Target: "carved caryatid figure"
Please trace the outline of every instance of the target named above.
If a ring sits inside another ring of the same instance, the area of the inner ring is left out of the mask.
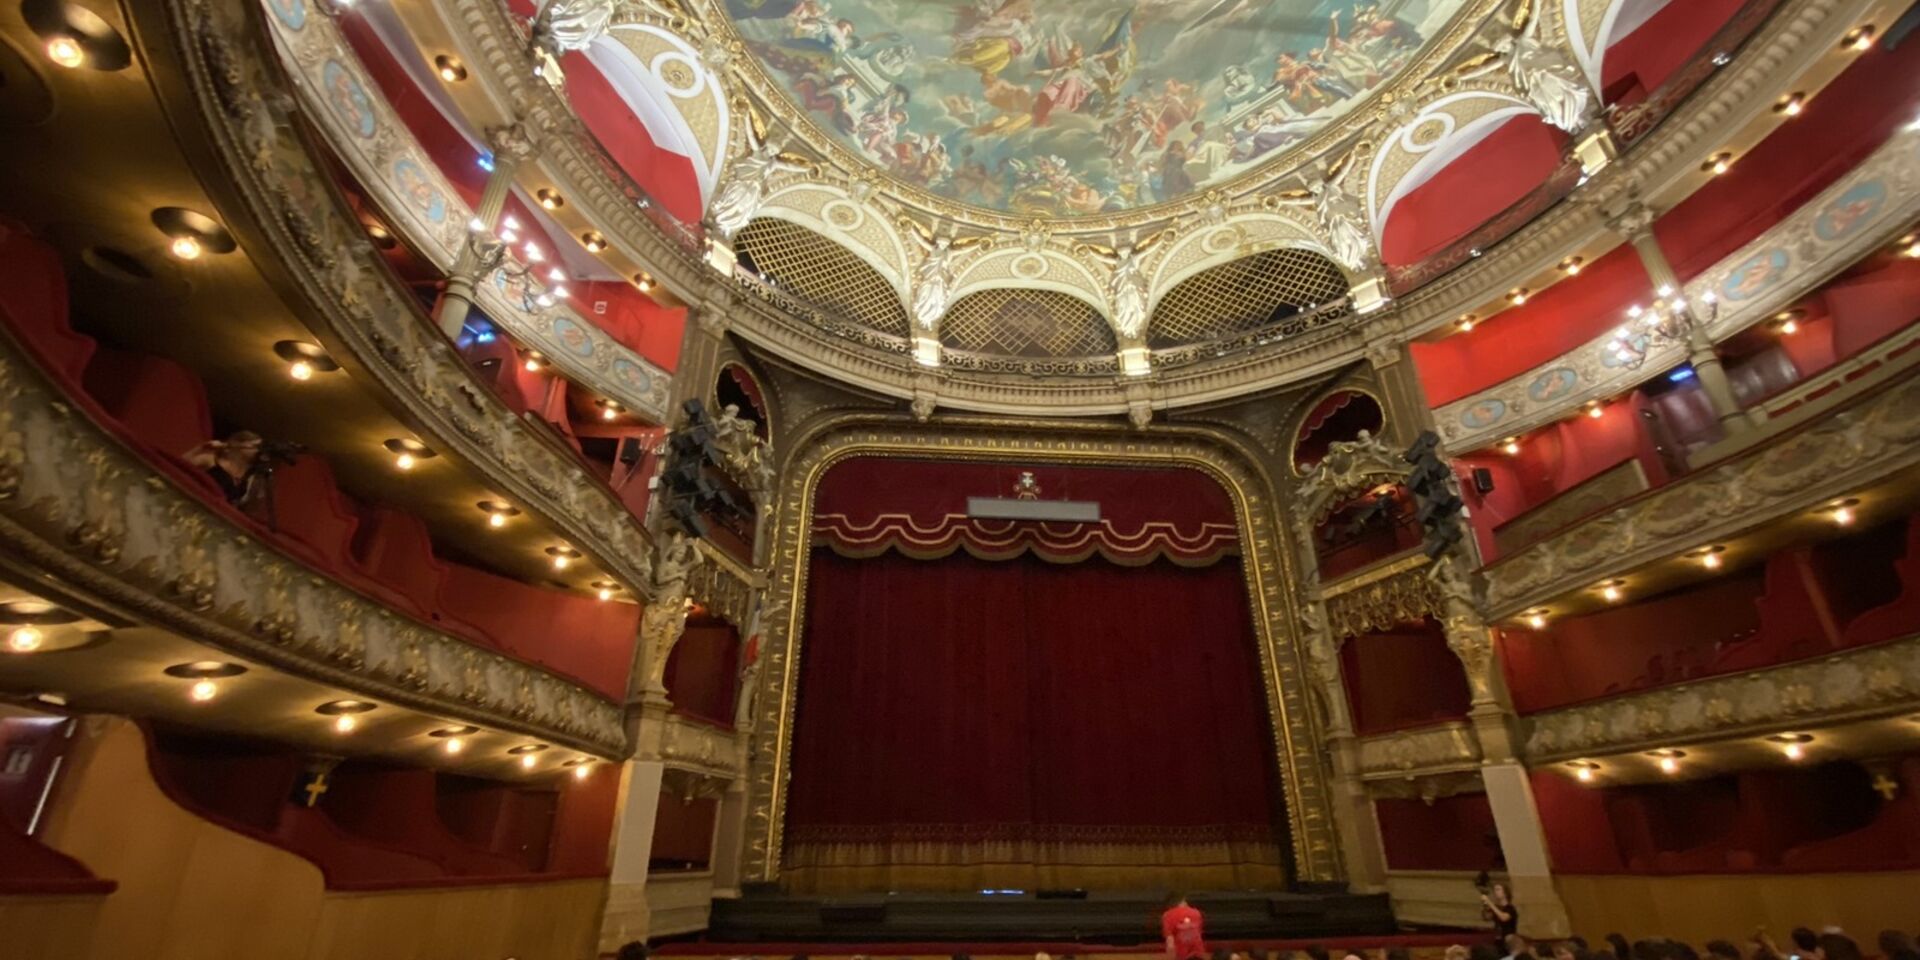
[[[1109,293],[1112,326],[1118,335],[1125,340],[1137,340],[1145,331],[1148,319],[1148,284],[1143,268],[1144,255],[1168,235],[1170,231],[1161,231],[1142,240],[1126,242],[1112,248],[1089,244],[1078,245],[1075,251],[1090,254],[1106,262],[1110,268]]]
[[[1340,184],[1353,162],[1351,154],[1327,170],[1323,167],[1324,176],[1310,180],[1305,190],[1295,190],[1270,198],[1270,202],[1294,206],[1311,206],[1322,230],[1333,260],[1350,273],[1370,274],[1378,263],[1362,203]]]
[[[773,178],[782,172],[801,172],[811,170],[812,166],[804,158],[781,152],[771,139],[757,136],[749,124],[747,135],[750,149],[732,162],[727,179],[711,207],[710,220],[722,237],[730,240],[756,216],[765,200]]]
[[[1578,67],[1564,51],[1539,41],[1539,29],[1542,17],[1533,15],[1521,28],[1497,41],[1494,48],[1505,60],[1510,80],[1517,91],[1538,110],[1547,122],[1569,133],[1579,133],[1592,119],[1592,93]]]
[[[598,38],[608,33],[622,5],[618,0],[549,0],[535,18],[532,31],[533,42],[556,58],[567,52],[585,50]]]
[[[928,332],[934,331],[950,304],[954,277],[954,261],[962,251],[989,242],[987,237],[973,237],[958,239],[948,235],[936,235],[911,218],[902,216],[900,222],[908,235],[918,241],[923,254],[914,276],[913,303],[913,318],[919,328]]]

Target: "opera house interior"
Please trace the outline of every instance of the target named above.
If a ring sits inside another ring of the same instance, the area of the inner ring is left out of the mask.
[[[1289,960],[1920,960],[1920,9],[1907,0],[7,0],[0,4],[0,946],[5,960],[810,960]]]

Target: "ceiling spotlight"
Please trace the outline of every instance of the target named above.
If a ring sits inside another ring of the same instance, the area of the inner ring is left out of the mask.
[[[1920,259],[1920,235],[1909,234],[1898,241],[1899,251],[1902,256],[1911,259]]]
[[[391,438],[383,442],[383,446],[394,455],[394,466],[401,471],[411,471],[420,461],[437,456],[434,451],[418,441],[407,438]]]
[[[1548,623],[1547,616],[1549,611],[1545,608],[1537,608],[1526,612],[1526,622],[1531,629],[1538,630],[1544,629]]]
[[[1711,175],[1717,176],[1728,172],[1734,159],[1732,153],[1723,151],[1715,154],[1702,163],[1701,170]]]
[[[456,736],[446,738],[444,745],[445,752],[451,755],[459,754],[464,748],[463,738]]]
[[[573,766],[573,775],[576,780],[586,780],[591,774],[591,765],[588,763],[580,763]]]
[[[1600,764],[1590,761],[1570,761],[1567,765],[1574,769],[1576,778],[1583,783],[1592,783],[1595,777]]]
[[[1583,258],[1578,256],[1571,256],[1561,260],[1557,267],[1568,276],[1576,276],[1581,272],[1584,262]]]
[[[1669,774],[1677,773],[1680,765],[1679,760],[1685,756],[1685,752],[1675,749],[1652,750],[1649,755],[1655,757],[1662,772]]]
[[[453,83],[465,80],[468,74],[466,69],[458,58],[448,55],[438,55],[434,62],[437,73],[442,80],[449,83]]]
[[[537,372],[543,368],[547,361],[543,354],[536,350],[527,350],[524,355],[523,368],[529,372]]]
[[[299,340],[283,340],[275,343],[273,347],[275,355],[287,363],[287,373],[294,380],[303,382],[311,379],[316,372],[330,372],[339,369],[339,365],[317,345]]]
[[[1842,38],[1842,49],[1857,52],[1863,52],[1872,47],[1877,33],[1876,29],[1871,23],[1854,28]]]
[[[606,249],[608,245],[606,238],[597,231],[589,231],[582,234],[580,238],[586,249],[590,252],[597,253]]]
[[[565,205],[565,199],[556,191],[549,188],[540,188],[536,193],[536,197],[540,205],[547,210],[557,210]]]
[[[573,560],[580,558],[583,554],[578,550],[570,547],[560,546],[550,546],[544,551],[551,559],[554,570],[565,570]]]
[[[1511,437],[1502,442],[1501,449],[1504,453],[1510,456],[1517,456],[1521,451],[1521,445],[1518,437]]]
[[[1709,570],[1717,570],[1722,568],[1724,561],[1722,555],[1725,549],[1723,546],[1716,545],[1701,549],[1697,554],[1703,567]]]
[[[1506,298],[1511,305],[1516,306],[1520,306],[1527,302],[1530,291],[1526,288],[1516,288],[1509,291]]]
[[[1806,754],[1806,746],[1814,739],[1811,735],[1794,733],[1785,733],[1769,736],[1767,740],[1781,746],[1783,754],[1788,760],[1798,761],[1804,758]]]
[[[236,676],[246,672],[247,668],[235,663],[208,660],[177,664],[165,668],[164,672],[171,677],[195,680],[189,690],[189,698],[195,702],[207,702],[212,700],[220,693],[216,680]]]
[[[9,634],[7,646],[9,652],[22,654],[35,652],[40,649],[44,641],[44,633],[37,628],[29,624],[18,627]]]
[[[86,63],[86,55],[84,49],[77,40],[69,36],[57,36],[47,41],[45,50],[49,59],[57,65],[67,68],[78,68]]]
[[[645,293],[651,290],[654,282],[650,275],[645,273],[641,273],[636,275],[634,283],[639,291]]]
[[[333,728],[338,734],[352,733],[358,726],[357,715],[369,712],[377,708],[376,704],[368,701],[347,699],[327,702],[314,709],[317,714],[334,717]]]
[[[458,754],[463,751],[465,745],[464,738],[478,732],[478,728],[470,725],[460,725],[430,731],[429,736],[443,740],[443,749],[450,755]]]
[[[610,601],[621,586],[617,583],[609,580],[596,580],[590,584],[595,590],[599,601]]]
[[[604,399],[595,402],[601,407],[603,420],[610,421],[615,420],[623,409],[618,402],[608,399]]]
[[[1609,602],[1619,602],[1624,596],[1623,588],[1626,581],[1618,579],[1614,579],[1601,583],[1600,592],[1603,598]]]
[[[1806,315],[1806,311],[1798,308],[1779,312],[1774,315],[1775,328],[1781,335],[1793,335],[1801,329],[1800,322]]]
[[[1857,516],[1855,509],[1859,501],[1855,498],[1848,498],[1832,503],[1829,508],[1829,514],[1834,523],[1841,526],[1847,526],[1852,524]]]
[[[1796,117],[1803,112],[1807,96],[1802,92],[1794,92],[1784,96],[1777,101],[1773,108],[1774,112],[1787,117]]]
[[[1604,416],[1604,404],[1600,401],[1593,401],[1588,404],[1586,408],[1586,413],[1589,418],[1598,419]]]
[[[489,527],[496,529],[503,528],[511,518],[520,514],[520,510],[510,505],[493,501],[481,501],[477,505],[480,510],[487,515]]]
[[[210,217],[181,207],[164,207],[153,210],[149,219],[169,240],[169,250],[176,257],[183,260],[194,260],[206,253],[225,254],[237,249],[237,244],[225,227]]]

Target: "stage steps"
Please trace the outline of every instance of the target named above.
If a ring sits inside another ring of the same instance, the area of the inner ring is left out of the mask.
[[[1038,896],[1031,892],[983,894],[884,894],[819,897],[750,890],[739,899],[715,899],[706,939],[718,942],[762,943],[1003,942],[1055,941],[1123,945],[1158,942],[1164,893],[1090,893],[1083,897]],[[1205,912],[1208,940],[1288,939],[1393,933],[1396,929],[1387,896],[1343,893],[1222,892],[1192,894],[1189,900]]]

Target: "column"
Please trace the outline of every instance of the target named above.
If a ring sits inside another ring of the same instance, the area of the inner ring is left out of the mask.
[[[1332,762],[1332,803],[1335,827],[1340,839],[1349,887],[1355,893],[1378,893],[1387,891],[1388,868],[1371,795],[1360,775],[1358,740],[1350,730],[1333,730],[1328,733],[1327,746]]]
[[[1385,337],[1368,344],[1367,357],[1374,371],[1374,377],[1387,423],[1386,432],[1396,446],[1403,447],[1410,445],[1421,432],[1433,427],[1433,418],[1407,345],[1397,334],[1389,333]]]
[[[480,228],[469,233],[447,278],[447,284],[436,315],[437,325],[448,338],[457,338],[471,309],[474,287],[494,256],[482,245],[491,241],[519,167],[537,153],[537,146],[521,124],[489,130],[489,140],[494,149],[493,165],[474,216]]]
[[[747,821],[747,793],[744,778],[737,778],[729,783],[720,802],[711,857],[713,893],[715,897],[738,897],[742,882],[742,863]]]
[[[665,704],[644,706],[629,712],[630,735],[637,746],[635,757],[622,764],[617,816],[612,836],[613,852],[607,897],[600,928],[599,951],[611,954],[627,942],[647,939],[651,917],[646,890],[657,811],[666,767],[658,758],[659,730],[665,722]]]
[[[1519,932],[1533,938],[1559,938],[1571,934],[1570,920],[1553,881],[1544,833],[1526,769],[1515,760],[1483,763],[1481,772],[1507,868],[1512,899],[1520,911]]]
[[[1688,359],[1718,421],[1728,436],[1753,427],[1753,421],[1737,400],[1720,358],[1699,319],[1690,307],[1681,311],[1679,321],[1684,325]],[[1642,204],[1636,203],[1613,219],[1612,226],[1629,240],[1640,259],[1655,290],[1681,291],[1682,286],[1665,255],[1653,228],[1655,213]]]

